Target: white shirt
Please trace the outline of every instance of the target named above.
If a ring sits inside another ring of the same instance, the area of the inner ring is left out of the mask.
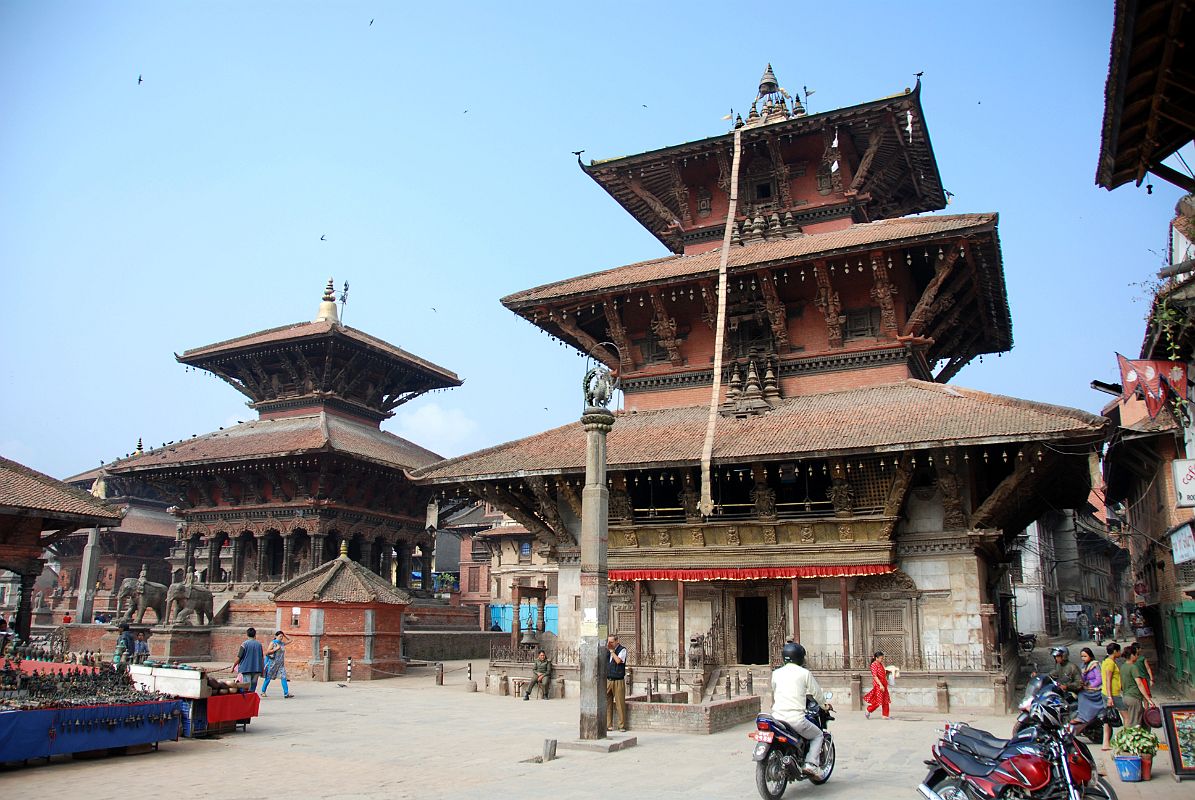
[[[772,716],[788,722],[793,722],[804,719],[807,695],[812,695],[820,704],[822,697],[822,691],[816,679],[808,669],[789,662],[772,673],[771,682],[774,699],[772,710]]]

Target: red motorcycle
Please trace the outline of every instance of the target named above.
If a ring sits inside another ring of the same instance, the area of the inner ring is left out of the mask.
[[[1034,724],[1009,740],[998,739],[985,732],[949,726],[943,737],[933,748],[934,760],[925,762],[931,767],[929,773],[917,790],[927,800],[1115,800],[1116,795],[1110,784],[1097,774],[1094,758],[1084,744],[1075,739],[1070,725],[1064,722],[1067,706],[1056,685],[1047,679],[1035,679],[1027,688],[1026,699],[1022,704]]]

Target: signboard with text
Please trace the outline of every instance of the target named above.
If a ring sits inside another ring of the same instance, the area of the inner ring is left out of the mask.
[[[1171,533],[1171,545],[1173,560],[1176,565],[1188,562],[1195,561],[1195,536],[1192,531],[1192,525],[1187,523]]]
[[[1177,507],[1195,507],[1195,460],[1187,459],[1177,459],[1172,462],[1174,481],[1177,499]]]

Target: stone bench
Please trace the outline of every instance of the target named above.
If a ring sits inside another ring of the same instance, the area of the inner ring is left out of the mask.
[[[509,678],[510,691],[511,697],[522,698],[532,680],[531,676],[514,676]],[[549,679],[548,688],[548,699],[564,697],[564,679],[554,677]]]

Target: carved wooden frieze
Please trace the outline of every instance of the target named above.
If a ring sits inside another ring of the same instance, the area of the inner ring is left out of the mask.
[[[652,329],[661,345],[667,350],[671,363],[675,366],[681,366],[685,363],[680,351],[680,340],[677,336],[677,330],[678,326],[676,320],[667,313],[663,299],[657,290],[653,289],[649,291],[654,313],[651,325]]]
[[[969,527],[965,505],[965,500],[961,491],[958,476],[953,467],[947,463],[947,459],[940,454],[935,466],[944,512],[943,525],[944,529],[961,529]]]
[[[871,264],[873,272],[873,285],[870,291],[871,296],[880,308],[881,332],[889,336],[897,336],[897,323],[893,298],[898,290],[891,282],[888,270],[891,264],[891,257],[887,256],[887,262],[883,252],[873,252],[871,256]]]
[[[855,540],[855,535],[851,523],[841,523],[837,526],[839,541],[849,542]]]
[[[704,547],[706,543],[704,529],[701,527],[695,527],[691,529],[690,536],[691,544],[696,547]]]
[[[803,523],[799,525],[798,524],[799,538],[800,543],[814,543],[816,540],[814,528],[813,524]]]
[[[790,179],[789,170],[783,158],[778,137],[774,134],[769,134],[766,139],[768,149],[776,179],[781,208],[787,208],[792,205],[791,194],[789,185]]]
[[[817,287],[814,304],[822,311],[826,323],[828,342],[831,347],[840,348],[843,344],[843,325],[845,321],[839,296],[832,288],[826,261],[816,261],[814,270]]]
[[[763,538],[765,544],[773,545],[777,544],[777,534],[775,526],[764,526],[763,531]]]
[[[759,280],[766,311],[778,353],[787,353],[790,349],[790,342],[788,334],[787,319],[785,307],[779,296],[773,279],[769,272],[765,271],[759,274]]]
[[[689,192],[681,176],[679,163],[674,159],[669,162],[669,169],[675,202],[680,211],[682,225],[689,227],[692,223],[690,208]]]
[[[832,478],[832,483],[826,493],[834,508],[836,516],[849,516],[853,510],[854,489],[844,478]]]
[[[620,356],[622,369],[624,372],[633,370],[635,366],[631,352],[629,340],[616,305],[618,300],[609,297],[603,304],[604,313],[606,318],[610,339],[617,346]]]
[[[671,531],[665,528],[659,529],[659,543],[661,547],[671,547],[672,545]]]
[[[636,529],[632,528],[628,528],[623,532],[626,546],[631,547],[638,547],[639,545],[638,535]]]
[[[737,546],[741,545],[740,535],[737,527],[730,527],[726,529],[727,531],[727,545]]]

